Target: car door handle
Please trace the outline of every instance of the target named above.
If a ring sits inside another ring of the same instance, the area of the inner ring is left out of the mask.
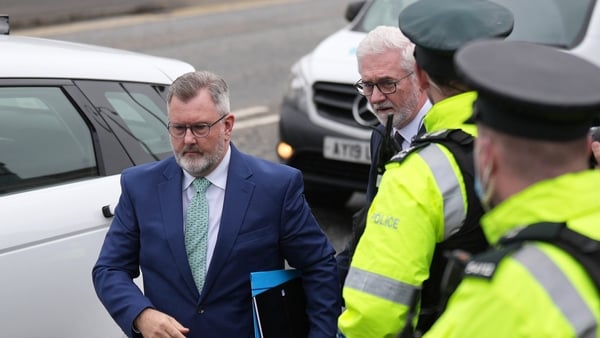
[[[114,215],[114,213],[110,206],[111,205],[106,205],[102,207],[102,213],[105,218],[112,218]]]

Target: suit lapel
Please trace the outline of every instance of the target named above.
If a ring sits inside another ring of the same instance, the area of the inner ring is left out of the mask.
[[[231,158],[229,166],[225,195],[220,227],[214,252],[206,277],[204,290],[202,297],[211,289],[223,267],[226,263],[243,222],[255,185],[249,179],[252,173],[243,155],[231,143]]]
[[[163,224],[167,242],[174,258],[175,264],[190,291],[198,298],[198,292],[192,276],[185,248],[183,225],[182,196],[182,169],[179,167],[174,158],[171,158],[164,172],[163,173],[165,180],[159,183],[160,203],[163,219]]]

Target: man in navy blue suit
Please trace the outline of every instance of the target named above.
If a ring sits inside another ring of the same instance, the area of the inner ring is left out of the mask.
[[[309,337],[335,337],[338,316],[341,310],[339,285],[333,248],[312,214],[304,198],[302,175],[295,169],[240,153],[230,141],[235,118],[229,111],[229,93],[225,81],[214,73],[200,71],[185,74],[174,81],[168,92],[168,126],[174,157],[124,170],[121,179],[121,196],[97,262],[93,269],[93,279],[97,294],[109,313],[129,337],[254,337],[250,279],[250,272],[283,269],[286,261],[301,272],[306,296],[306,310],[310,323]],[[197,288],[186,251],[186,212],[195,191],[192,180],[205,177],[210,183],[205,195],[208,202],[208,222],[205,277],[203,287]],[[133,281],[142,270],[144,290],[140,290]]]

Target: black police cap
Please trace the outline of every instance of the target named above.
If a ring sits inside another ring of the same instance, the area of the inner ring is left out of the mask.
[[[399,28],[415,45],[415,58],[420,67],[433,76],[449,79],[455,79],[456,75],[454,70],[453,53],[466,43],[480,38],[506,37],[512,32],[514,21],[512,12],[504,7],[492,2],[484,0],[419,0],[403,9],[399,16]]]
[[[593,120],[598,117],[600,110],[600,68],[589,62],[565,51],[546,46],[523,42],[515,42],[494,39],[469,43],[455,54],[455,63],[458,74],[466,84],[478,92],[478,96],[474,104],[474,120],[496,130],[512,135],[532,139],[556,141],[573,140],[585,136],[588,132]]]

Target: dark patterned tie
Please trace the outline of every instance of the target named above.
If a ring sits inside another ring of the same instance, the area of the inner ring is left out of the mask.
[[[400,134],[399,132],[395,132],[394,135],[394,139],[398,148],[398,151],[400,151],[403,149],[403,145],[404,139]]]

